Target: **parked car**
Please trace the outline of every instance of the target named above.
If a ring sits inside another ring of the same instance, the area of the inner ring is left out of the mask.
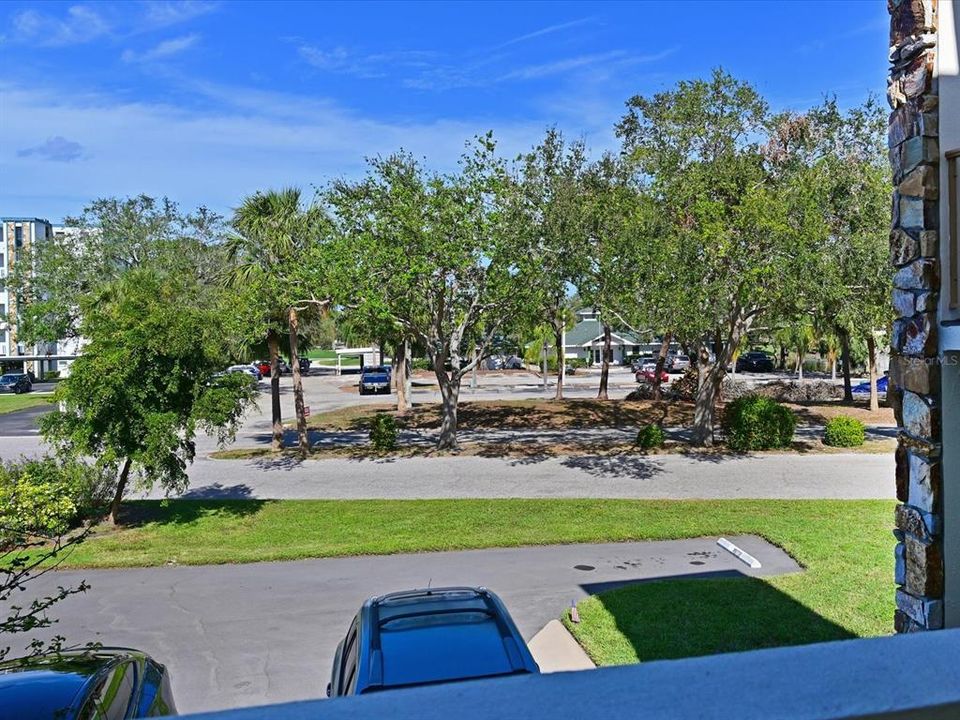
[[[772,372],[774,369],[774,363],[772,358],[762,351],[751,351],[740,356],[736,362],[735,366],[736,372]]]
[[[303,357],[299,359],[300,373],[304,374],[308,373],[313,362],[308,358],[303,358]]]
[[[523,359],[515,355],[512,355],[504,359],[503,368],[508,370],[517,369],[517,370],[524,369],[524,364]]]
[[[369,393],[390,393],[390,373],[380,366],[375,366],[371,367],[363,367],[359,381],[359,393],[362,395]]]
[[[635,373],[643,369],[644,366],[652,362],[655,366],[656,360],[652,355],[645,355],[634,358],[631,362],[631,370]]]
[[[538,667],[503,603],[494,593],[484,588],[453,587],[397,592],[367,600],[355,617],[335,653],[327,695],[331,697],[362,694],[382,690],[482,678],[539,673]]]
[[[636,372],[635,377],[637,382],[644,382],[653,383],[657,375],[655,365],[652,367],[646,367]],[[669,376],[666,371],[661,370],[660,375],[660,382],[662,383],[669,382]]]
[[[669,372],[676,373],[681,373],[690,367],[691,363],[690,357],[687,355],[678,354],[671,357],[669,364]]]
[[[888,393],[888,387],[889,379],[887,375],[877,378],[877,393]],[[851,389],[853,393],[870,393],[870,384],[869,380],[858,384]]]
[[[0,376],[0,393],[11,393],[18,394],[32,391],[32,383],[28,375],[24,373],[7,373]]]
[[[253,383],[255,383],[261,379],[261,375],[259,369],[251,365],[234,365],[227,368],[226,373],[244,373],[250,376]]]
[[[503,368],[505,360],[504,356],[494,355],[486,358],[486,368],[489,370],[499,370]]]
[[[262,377],[266,378],[271,376],[271,364],[269,360],[261,360],[254,363],[260,372]],[[290,367],[283,358],[278,358],[279,375],[291,373]]]
[[[68,651],[31,658],[0,662],[0,716],[20,720],[106,720],[114,718],[138,718],[173,715],[177,713],[166,668],[141,651],[124,648],[102,648],[88,651]]]

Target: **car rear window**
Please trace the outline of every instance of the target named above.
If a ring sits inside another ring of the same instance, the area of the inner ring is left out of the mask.
[[[383,653],[384,684],[390,687],[507,674],[513,672],[499,628],[493,618],[487,612],[465,611],[444,614],[399,618],[382,623],[380,630],[380,642]]]

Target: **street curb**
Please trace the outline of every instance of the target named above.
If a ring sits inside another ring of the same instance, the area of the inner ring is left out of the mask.
[[[596,667],[579,644],[559,620],[553,619],[528,642],[529,649],[540,667],[541,672],[546,673],[592,669]]]

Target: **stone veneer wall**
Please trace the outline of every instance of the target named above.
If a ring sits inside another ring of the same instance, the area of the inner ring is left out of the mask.
[[[939,209],[938,91],[935,70],[937,0],[887,0],[890,13],[890,71],[888,97],[892,110],[889,126],[889,148],[894,184],[890,240],[891,260],[895,267],[893,305],[896,315],[892,334],[891,397],[900,429],[896,457],[896,490],[900,505],[896,508],[894,533],[898,541],[895,556],[896,601],[895,626],[897,633],[942,628],[944,582],[940,407],[941,398],[937,308],[940,287],[938,223]]]

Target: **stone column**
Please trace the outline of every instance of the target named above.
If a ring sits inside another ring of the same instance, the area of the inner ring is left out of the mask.
[[[900,432],[896,458],[896,487],[899,503],[895,513],[895,564],[896,598],[895,627],[898,633],[943,627],[944,571],[942,545],[943,529],[940,410],[941,396],[937,309],[940,286],[938,225],[939,207],[938,90],[935,71],[937,0],[887,0],[890,13],[890,71],[888,97],[892,110],[889,126],[889,150],[895,188],[892,199],[891,260],[895,267],[893,305],[897,318],[893,324],[890,392]]]

